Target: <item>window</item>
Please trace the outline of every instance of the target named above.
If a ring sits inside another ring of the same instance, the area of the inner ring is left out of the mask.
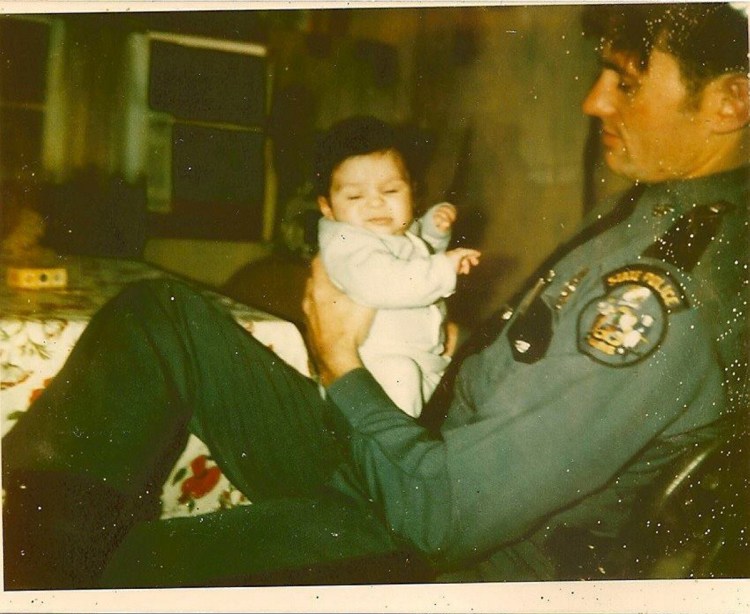
[[[149,208],[153,214],[157,234],[165,236],[247,241],[269,240],[273,226],[273,213],[269,185],[269,151],[266,131],[268,66],[266,47],[257,44],[166,33],[152,32],[148,34],[150,52],[148,98],[149,119],[148,158],[147,164]]]
[[[0,165],[1,180],[24,183],[41,174],[42,147],[47,89],[47,76],[50,41],[50,23],[43,17],[0,17],[0,117],[0,134],[2,138],[2,157]]]

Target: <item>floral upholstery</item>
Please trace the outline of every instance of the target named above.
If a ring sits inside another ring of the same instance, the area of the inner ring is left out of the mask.
[[[140,262],[122,260],[78,257],[61,259],[54,265],[68,268],[69,285],[65,290],[19,290],[0,283],[0,427],[2,436],[11,429],[17,419],[52,380],[61,367],[95,311],[124,286],[136,280],[166,276],[164,272]],[[249,503],[244,495],[231,485],[212,459],[206,445],[192,434],[183,452],[163,486],[162,501],[162,518],[195,515]],[[207,295],[226,307],[243,327],[302,373],[308,374],[308,360],[302,336],[294,325],[205,289]],[[3,262],[3,281],[7,267]]]

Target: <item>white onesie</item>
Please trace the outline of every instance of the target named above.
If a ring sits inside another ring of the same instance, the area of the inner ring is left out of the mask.
[[[456,269],[445,253],[451,234],[442,232],[432,222],[433,206],[421,219],[415,221],[405,235],[381,235],[360,227],[323,218],[319,225],[320,252],[324,266],[332,282],[356,302],[378,309],[368,336],[360,349],[360,355],[365,366],[373,375],[397,406],[413,417],[418,417],[425,402],[430,398],[450,360],[444,356],[444,325],[446,310],[443,299],[454,293],[456,284]]]

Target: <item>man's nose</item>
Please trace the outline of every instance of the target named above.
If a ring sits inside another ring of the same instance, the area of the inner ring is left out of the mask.
[[[582,103],[582,109],[585,114],[590,116],[602,118],[614,112],[614,108],[611,97],[611,86],[608,82],[607,75],[601,74],[592,86]]]

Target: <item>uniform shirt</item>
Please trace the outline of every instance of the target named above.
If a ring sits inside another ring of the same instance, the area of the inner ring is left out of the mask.
[[[353,469],[336,474],[333,486],[379,505],[391,530],[433,559],[449,580],[544,579],[554,577],[553,562],[545,550],[546,539],[559,526],[581,527],[604,536],[617,534],[640,488],[651,481],[669,460],[697,440],[712,435],[712,422],[746,402],[746,305],[748,298],[748,172],[746,168],[709,177],[649,185],[628,218],[565,255],[525,302],[525,314],[513,314],[500,336],[481,352],[465,359],[457,376],[453,398],[439,438],[435,438],[396,409],[364,368],[352,371],[333,383],[327,391],[350,425]],[[524,316],[546,322],[540,339],[524,337]]]

